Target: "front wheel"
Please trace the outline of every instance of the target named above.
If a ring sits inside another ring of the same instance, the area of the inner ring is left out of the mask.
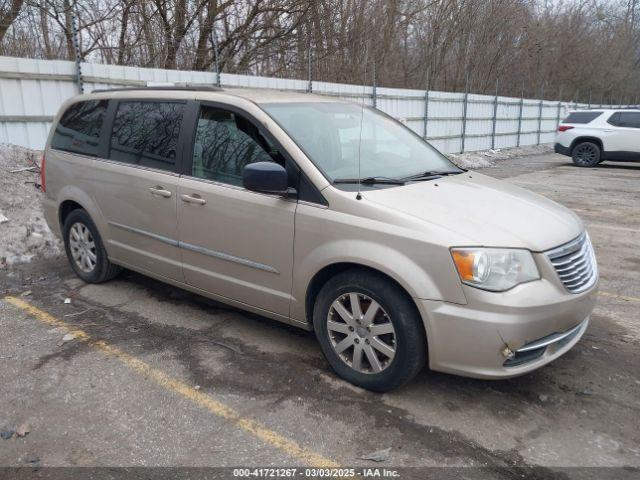
[[[572,153],[573,162],[576,166],[583,167],[595,167],[601,160],[601,152],[600,148],[597,144],[590,142],[584,142],[575,146]]]
[[[315,303],[313,319],[315,332],[325,357],[339,376],[356,385],[377,392],[383,392],[399,387],[415,376],[424,366],[426,359],[426,340],[421,319],[410,298],[395,284],[380,274],[363,270],[355,269],[343,272],[328,281],[321,290]]]

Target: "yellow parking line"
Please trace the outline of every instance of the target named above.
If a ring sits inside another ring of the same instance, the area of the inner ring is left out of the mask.
[[[600,295],[620,300],[638,302],[640,302],[640,298],[615,294],[607,292],[600,291],[599,294]]]
[[[146,378],[150,379],[163,388],[183,397],[221,418],[228,420],[247,433],[299,460],[306,465],[318,467],[333,468],[340,466],[336,462],[317,453],[300,446],[297,442],[293,441],[249,418],[244,417],[233,409],[216,399],[211,395],[196,390],[191,386],[170,376],[139,359],[126,353],[102,340],[96,340],[84,331],[72,328],[64,322],[30,304],[18,298],[9,296],[4,298],[6,302],[28,313],[46,324],[61,328],[107,355],[118,359],[125,365]]]

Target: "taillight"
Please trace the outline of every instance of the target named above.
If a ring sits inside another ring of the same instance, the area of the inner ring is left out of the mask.
[[[45,164],[45,155],[43,154],[42,156],[40,168],[40,182],[41,190],[46,193],[46,185]]]
[[[558,128],[559,133],[560,132],[563,132],[575,128],[572,126],[563,125]]]

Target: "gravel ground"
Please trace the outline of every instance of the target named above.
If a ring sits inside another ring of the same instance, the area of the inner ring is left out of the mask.
[[[19,263],[30,261],[36,257],[46,258],[58,255],[61,250],[60,244],[48,228],[41,212],[41,199],[42,193],[36,186],[39,181],[39,167],[41,153],[14,145],[0,144],[0,203],[0,268]],[[31,170],[22,170],[26,168]]]

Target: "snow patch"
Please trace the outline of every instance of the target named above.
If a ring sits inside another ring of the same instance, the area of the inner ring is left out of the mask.
[[[49,229],[44,219],[41,206],[43,194],[36,186],[39,181],[39,167],[41,152],[9,144],[0,144],[0,268],[19,263],[28,262],[37,257],[49,257],[58,255],[62,250],[62,245]]]
[[[543,144],[541,145],[534,145],[511,148],[490,150],[471,152],[467,152],[463,154],[448,154],[447,156],[452,162],[461,167],[467,169],[475,169],[492,167],[498,161],[516,158],[520,158],[531,155],[540,155],[554,152],[552,144]]]

